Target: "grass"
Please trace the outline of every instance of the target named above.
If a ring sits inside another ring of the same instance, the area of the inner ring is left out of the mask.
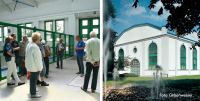
[[[114,84],[118,86],[121,86],[131,84],[147,84],[152,83],[153,77],[125,77],[116,81],[110,80],[109,80],[105,82],[105,86],[108,87],[113,86]],[[194,75],[190,76],[181,76],[171,77],[165,78],[165,80],[170,81],[177,81],[184,80],[182,81],[187,80],[195,80],[199,79],[200,81],[200,75]]]

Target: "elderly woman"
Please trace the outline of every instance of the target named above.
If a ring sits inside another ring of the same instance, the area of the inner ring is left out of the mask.
[[[14,83],[12,83],[11,80],[11,75],[13,74],[15,81],[17,82],[15,83],[19,85],[26,84],[20,80],[17,74],[17,70],[16,66],[15,59],[14,51],[19,49],[17,48],[13,48],[11,44],[13,40],[14,39],[10,36],[5,39],[4,52],[5,59],[8,67],[7,80],[7,84],[8,86],[16,84]]]
[[[36,93],[36,86],[38,78],[40,71],[42,71],[43,68],[42,57],[40,49],[37,44],[41,43],[40,42],[40,35],[41,37],[40,33],[36,32],[32,34],[32,42],[29,43],[26,48],[25,60],[25,64],[28,72],[30,72],[30,90],[31,98],[37,98],[41,97],[40,95]]]

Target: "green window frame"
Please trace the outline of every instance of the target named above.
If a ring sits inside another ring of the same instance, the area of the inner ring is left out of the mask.
[[[0,42],[3,42],[3,30],[1,26],[0,27]]]
[[[99,17],[94,17],[96,18],[85,18],[79,19],[79,34],[81,38],[85,41],[90,38],[89,32],[90,33],[91,31],[95,31],[97,35],[98,38],[100,38],[100,21]]]
[[[180,52],[180,69],[182,70],[186,70],[186,49],[184,45],[181,45]]]
[[[124,51],[121,47],[118,52],[118,68],[119,70],[123,70],[124,66]]]
[[[22,36],[26,35],[26,36],[30,38],[32,36],[32,32],[34,31],[28,29],[22,28],[21,29]],[[33,24],[31,22],[29,23],[18,24],[19,26],[32,27],[33,27]]]
[[[156,43],[152,42],[149,46],[149,54],[148,52],[149,60],[149,70],[155,70],[155,66],[157,65],[157,47]]]
[[[197,70],[197,51],[195,47],[193,50],[193,70]]]
[[[44,39],[45,39],[47,44],[50,46],[51,52],[52,53],[54,53],[53,50],[53,43],[54,45],[53,40],[53,33],[47,32],[45,32]],[[49,21],[44,21],[44,29],[49,31],[53,31],[53,20],[47,20]],[[50,28],[47,28],[48,24],[50,24]],[[51,57],[53,57],[53,54],[51,54],[50,58]]]
[[[65,31],[65,20],[63,19],[58,19],[60,20],[55,20],[55,31],[60,33],[64,33]],[[61,22],[63,23],[63,26],[58,26],[58,23]],[[63,31],[61,30],[60,32],[59,29],[63,29]],[[61,27],[63,28],[58,28]]]

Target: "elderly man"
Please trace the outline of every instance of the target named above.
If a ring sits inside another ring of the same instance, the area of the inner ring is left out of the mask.
[[[43,67],[42,59],[42,55],[40,49],[37,44],[41,43],[40,42],[40,33],[36,32],[32,34],[32,42],[27,45],[25,59],[25,64],[28,72],[29,70],[30,74],[30,90],[31,98],[37,98],[41,97],[40,95],[36,93],[36,86],[38,78],[40,71],[42,71]]]
[[[65,51],[65,47],[63,41],[63,39],[60,39],[58,44],[57,42],[56,48],[57,60],[57,67],[55,68],[59,68],[63,69],[63,56]]]
[[[84,91],[87,91],[89,81],[91,72],[93,71],[93,75],[91,87],[91,92],[94,93],[95,93],[96,88],[97,84],[97,80],[99,68],[100,56],[100,42],[98,38],[96,38],[96,33],[92,31],[91,33],[90,31],[90,37],[91,37],[86,43],[86,62],[87,60],[86,65],[86,71],[83,87],[80,88]]]
[[[26,47],[28,43],[28,39],[27,36],[23,36],[22,41],[21,43],[20,41],[19,48],[20,46],[19,55],[20,59],[19,57],[20,61],[19,60],[20,64],[19,62],[19,69],[20,67],[19,71],[20,69],[19,73],[22,75],[25,75],[26,74],[25,61],[25,55]]]

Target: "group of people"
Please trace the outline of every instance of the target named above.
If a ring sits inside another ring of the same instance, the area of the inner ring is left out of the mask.
[[[82,85],[81,89],[86,92],[88,88],[88,84],[90,79],[91,72],[93,71],[92,81],[91,88],[91,92],[94,93],[95,93],[96,88],[97,84],[98,73],[99,69],[100,57],[100,42],[98,38],[95,36],[97,36],[95,32],[93,31],[91,32],[90,33],[90,39],[86,41],[86,43],[83,42],[83,40],[81,40],[80,36],[76,36],[76,40],[78,41],[75,50],[76,50],[77,62],[79,69],[79,71],[75,74],[80,74],[81,78],[82,77],[84,76],[84,65],[83,61],[85,56],[86,58],[86,71],[85,75],[83,87]]]
[[[42,41],[42,40],[39,33],[33,33],[32,40],[32,42],[28,42],[28,40],[27,36],[23,36],[22,40],[21,42],[17,42],[16,39],[16,35],[14,34],[12,34],[5,39],[5,42],[3,52],[7,65],[8,69],[7,78],[7,84],[8,86],[15,85],[21,85],[26,83],[24,82],[22,82],[19,78],[19,76],[24,76],[27,75],[27,78],[30,79],[30,93],[32,98],[36,98],[41,96],[37,94],[36,93],[36,85],[47,86],[49,86],[49,84],[44,81],[45,77],[48,78],[49,70],[49,57],[51,53],[50,48],[46,43],[45,45],[45,41]],[[17,67],[19,67],[19,75],[18,75],[17,71]],[[12,82],[12,75],[15,82]],[[37,50],[38,48],[39,50],[39,51]],[[40,69],[35,69],[38,68]],[[38,76],[37,74],[38,72]]]
[[[51,51],[49,46],[41,39],[41,34],[37,32],[33,32],[35,33],[32,33],[32,38],[31,42],[28,42],[28,40],[27,36],[23,36],[22,40],[19,44],[16,40],[16,36],[17,35],[13,34],[9,36],[5,39],[5,43],[3,51],[7,65],[8,69],[7,78],[7,85],[9,86],[17,84],[18,85],[22,85],[26,83],[22,81],[21,81],[17,73],[17,65],[20,69],[19,74],[23,76],[24,75],[26,75],[29,80],[30,78],[30,94],[31,98],[38,98],[42,96],[38,94],[36,89],[36,85],[46,86],[50,85],[44,81],[46,76],[46,78],[48,78],[49,72],[49,56],[51,55]],[[94,93],[96,89],[99,66],[100,56],[100,44],[99,40],[96,36],[96,33],[92,31],[90,34],[90,39],[85,43],[81,40],[80,36],[76,36],[76,40],[78,41],[77,45],[75,48],[77,57],[77,61],[79,69],[79,70],[80,71],[76,73],[81,75],[81,77],[84,77],[84,64],[83,62],[85,56],[86,58],[86,70],[83,87],[82,85],[81,89],[86,92],[88,88],[88,85],[91,73],[93,70],[93,75],[91,88],[91,92]],[[63,43],[63,39],[60,39],[58,44],[56,46],[57,64],[57,68],[59,68],[63,69],[63,56],[65,51],[65,47]],[[15,84],[13,81],[12,83],[11,75],[15,81]]]

